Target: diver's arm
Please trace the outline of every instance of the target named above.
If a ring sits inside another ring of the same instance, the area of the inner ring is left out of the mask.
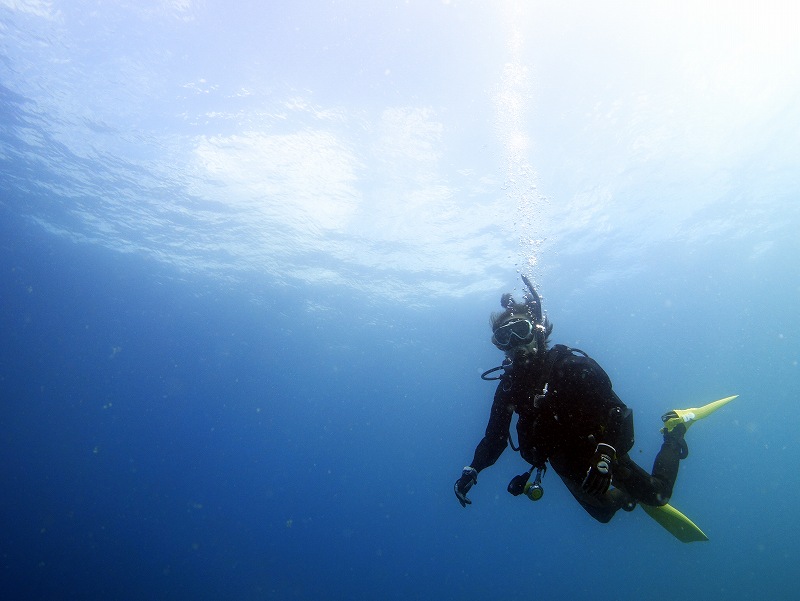
[[[495,463],[507,446],[510,426],[514,408],[510,395],[502,390],[502,383],[496,391],[489,419],[484,436],[477,446],[470,466],[479,472]]]
[[[454,491],[459,503],[464,507],[471,504],[471,500],[467,496],[473,485],[477,484],[477,473],[495,463],[506,447],[508,438],[508,432],[513,412],[513,405],[508,402],[510,394],[502,392],[502,382],[496,393],[485,434],[476,449],[471,465],[464,467],[460,478],[455,482]]]
[[[613,390],[610,378],[598,363],[590,357],[574,355],[565,362],[558,386],[565,399],[570,399],[571,418],[577,430],[583,436],[590,434],[596,443],[605,443],[615,447],[621,443],[628,435],[632,436],[632,420],[630,410]]]
[[[619,397],[612,388],[612,384],[609,377],[598,365],[598,371],[595,389],[598,393],[596,399],[599,420],[603,423],[602,433],[596,437],[597,441],[611,445],[621,456],[633,446],[634,440],[633,415],[631,410]]]
[[[618,403],[612,403],[608,413],[608,423],[606,431],[606,435],[609,440],[611,445],[615,447],[620,455],[624,455],[633,447],[635,438],[634,429],[633,413],[631,409],[626,406],[612,390],[613,399]]]

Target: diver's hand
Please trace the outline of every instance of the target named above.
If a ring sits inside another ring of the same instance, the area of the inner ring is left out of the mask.
[[[462,507],[465,507],[472,502],[466,495],[473,485],[477,483],[477,471],[471,466],[463,467],[462,475],[455,483],[454,488],[455,494]]]
[[[608,490],[612,481],[612,463],[616,456],[616,450],[611,446],[601,442],[597,447],[591,462],[591,465],[582,484],[582,489],[589,494],[595,496],[599,496],[605,494]]]

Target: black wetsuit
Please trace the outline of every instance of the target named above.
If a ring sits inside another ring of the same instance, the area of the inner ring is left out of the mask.
[[[542,467],[548,462],[582,506],[598,521],[608,522],[621,507],[631,509],[636,501],[649,505],[663,505],[669,500],[678,471],[681,454],[680,445],[671,440],[666,440],[655,460],[652,475],[630,460],[628,452],[633,445],[633,426],[632,413],[613,391],[609,377],[595,361],[580,351],[557,345],[536,361],[528,363],[519,360],[507,368],[497,387],[485,435],[476,448],[471,466],[479,472],[495,463],[507,446],[513,413],[518,413],[517,431],[520,453],[527,462],[536,467]],[[610,444],[617,450],[617,459],[613,465],[613,488],[602,496],[592,496],[583,491],[581,487],[598,443]]]

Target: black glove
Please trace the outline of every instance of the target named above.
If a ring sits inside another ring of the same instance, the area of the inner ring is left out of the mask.
[[[604,443],[599,443],[592,459],[590,467],[582,484],[582,489],[589,494],[595,496],[599,496],[605,494],[608,490],[612,481],[612,463],[616,458],[616,450],[611,446]]]
[[[466,495],[473,485],[477,483],[477,471],[471,466],[463,467],[462,475],[455,483],[454,488],[455,494],[462,507],[465,507],[472,502],[466,496]]]

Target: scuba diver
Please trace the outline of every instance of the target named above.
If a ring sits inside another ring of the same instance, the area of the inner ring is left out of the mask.
[[[599,522],[608,523],[619,509],[631,512],[639,503],[645,508],[666,506],[671,496],[681,460],[688,456],[688,448],[683,436],[691,420],[671,411],[664,416],[663,443],[650,473],[635,463],[628,454],[634,443],[633,413],[614,392],[610,379],[599,364],[582,351],[561,345],[547,349],[553,326],[543,315],[540,298],[529,279],[522,275],[528,291],[519,303],[508,292],[501,297],[502,311],[491,315],[492,343],[506,355],[502,365],[484,372],[482,379],[498,381],[485,434],[475,450],[473,459],[455,483],[455,495],[463,508],[472,502],[467,496],[482,470],[494,464],[509,444],[533,467],[512,479],[507,490],[514,495],[525,494],[534,501],[542,497],[541,479],[548,462],[583,508]],[[510,432],[513,413],[519,414],[516,427],[518,446],[514,446]],[[534,469],[537,475],[530,481]]]

